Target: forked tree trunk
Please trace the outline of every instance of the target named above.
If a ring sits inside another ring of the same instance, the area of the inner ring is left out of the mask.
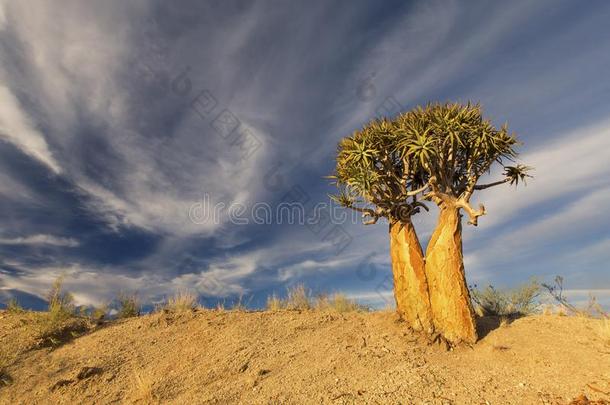
[[[428,284],[432,314],[435,331],[441,333],[444,338],[455,344],[460,342],[475,343],[477,338],[475,318],[466,282],[463,262],[461,218],[458,208],[453,206],[442,206],[440,211],[439,220],[426,251],[426,262],[425,271]]]
[[[394,286],[394,293],[398,313],[414,330],[432,333],[433,328],[431,311],[425,272],[425,263],[422,249],[411,221],[403,222],[397,221],[390,226],[390,248]]]

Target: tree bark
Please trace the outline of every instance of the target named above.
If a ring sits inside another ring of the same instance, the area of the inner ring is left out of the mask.
[[[425,262],[422,249],[411,221],[402,222],[398,221],[390,225],[390,248],[394,285],[394,294],[396,301],[397,310],[401,317],[415,330],[433,333],[432,315],[428,293],[428,286],[425,273]]]
[[[452,205],[442,204],[440,211],[439,220],[426,251],[426,258],[425,273],[429,288],[429,293],[434,327],[445,339],[454,344],[462,342],[475,343],[477,339],[476,325],[468,288],[466,282],[463,262],[461,216],[458,208]]]

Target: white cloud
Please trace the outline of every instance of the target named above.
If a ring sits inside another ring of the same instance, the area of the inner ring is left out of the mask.
[[[316,272],[327,273],[332,270],[344,268],[349,265],[354,265],[360,257],[354,257],[354,255],[341,255],[341,257],[332,257],[326,260],[321,260],[309,259],[286,266],[279,267],[279,281],[284,282],[296,279],[305,276],[310,276]]]
[[[213,203],[253,203],[263,188],[256,179],[266,161],[267,135],[239,114],[240,108],[232,108],[242,122],[242,128],[248,128],[263,145],[249,159],[241,160],[239,147],[215,135],[208,122],[204,122],[194,113],[181,110],[177,116],[184,115],[163,143],[144,134],[134,132],[142,118],[129,114],[142,106],[131,104],[143,102],[126,90],[125,78],[137,73],[135,69],[128,71],[134,52],[141,40],[131,29],[130,19],[145,18],[148,12],[148,5],[105,4],[85,5],[77,1],[64,4],[60,9],[42,1],[36,4],[10,3],[10,11],[20,23],[9,27],[26,49],[19,54],[27,59],[28,70],[21,72],[10,71],[10,66],[0,68],[0,83],[9,83],[35,100],[49,130],[48,137],[52,138],[56,156],[52,155],[43,136],[35,130],[7,87],[0,87],[0,132],[26,152],[76,184],[77,190],[85,195],[85,207],[116,229],[122,224],[174,235],[211,234],[221,224],[192,222],[188,216],[190,207],[199,201],[203,193],[210,193]],[[83,115],[103,129],[103,140],[116,163],[104,168],[105,179],[92,171],[80,150],[84,144],[81,131]],[[241,47],[247,38],[248,24],[241,24],[239,34],[223,47],[228,50]],[[212,135],[203,137],[202,128]],[[154,122],[158,117],[152,115],[147,118]],[[166,67],[169,61],[157,62]],[[193,83],[200,79],[192,76]]]
[[[534,167],[534,178],[529,180],[527,186],[514,187],[505,185],[491,188],[474,195],[472,203],[483,202],[489,214],[479,219],[479,227],[464,226],[467,269],[472,279],[479,280],[506,276],[493,271],[500,265],[510,263],[523,267],[520,271],[527,271],[526,262],[535,263],[542,259],[539,252],[552,246],[558,247],[555,254],[544,258],[547,266],[563,269],[586,284],[588,277],[581,272],[590,272],[593,279],[596,268],[591,262],[592,257],[606,257],[603,249],[596,249],[592,255],[577,254],[581,250],[593,249],[595,242],[576,250],[578,235],[582,235],[586,239],[610,224],[603,214],[610,204],[610,167],[607,163],[607,151],[610,147],[610,120],[586,127],[571,131],[558,137],[555,141],[542,144],[536,150],[523,154],[519,160]],[[501,175],[497,173],[482,182],[498,179]],[[544,205],[560,207],[545,210]]]
[[[527,185],[518,187],[500,186],[485,190],[473,196],[473,202],[480,201],[486,205],[488,215],[480,219],[481,226],[488,227],[504,222],[515,216],[527,215],[528,208],[540,203],[556,201],[572,201],[582,196],[596,191],[610,184],[610,166],[607,161],[607,152],[610,148],[610,120],[589,127],[575,130],[563,135],[553,142],[549,142],[539,146],[537,150],[523,154],[519,159],[526,164],[534,167],[533,178],[528,180]]]
[[[61,168],[53,156],[44,137],[35,127],[29,118],[22,110],[17,99],[8,88],[4,86],[0,83],[0,137],[14,144],[25,153],[38,160],[50,168],[55,173],[61,173]]]
[[[5,1],[4,0],[0,1],[0,29],[1,31],[4,27],[6,23],[6,22]]]
[[[10,238],[0,238],[0,245],[46,245],[69,247],[76,247],[80,245],[76,239],[53,236],[53,235],[38,234],[24,237]]]

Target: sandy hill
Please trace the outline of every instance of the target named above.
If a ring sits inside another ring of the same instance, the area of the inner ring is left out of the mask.
[[[473,347],[459,347],[450,351],[421,341],[389,312],[347,312],[302,311],[250,312],[198,310],[176,314],[163,312],[106,324],[86,331],[87,324],[71,328],[85,332],[56,348],[44,347],[34,333],[41,314],[0,312],[0,342],[5,364],[2,378],[6,383],[0,389],[0,404],[92,403],[295,404],[321,403],[328,404],[370,403],[391,404],[544,404],[567,403],[580,396],[580,403],[587,403],[583,397],[601,404],[610,399],[610,347],[605,336],[600,335],[601,320],[545,315],[526,317],[491,330]],[[493,317],[482,321],[483,328],[497,326]]]

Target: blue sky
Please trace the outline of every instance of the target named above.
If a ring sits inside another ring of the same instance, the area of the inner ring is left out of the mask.
[[[324,177],[332,172],[337,141],[376,116],[393,114],[430,101],[478,101],[495,124],[507,122],[523,142],[520,159],[535,168],[535,178],[525,187],[494,187],[474,196],[473,203],[484,202],[488,211],[476,228],[464,225],[464,252],[468,282],[513,287],[535,276],[547,282],[562,274],[570,297],[581,303],[591,291],[606,305],[610,304],[610,216],[606,213],[610,203],[610,3],[603,1],[515,1],[315,2],[147,1],[63,2],[61,8],[44,1],[0,0],[0,303],[17,296],[27,306],[38,307],[53,279],[62,273],[80,305],[99,304],[114,298],[119,291],[135,291],[149,304],[185,288],[198,292],[203,303],[231,302],[241,295],[251,306],[261,305],[270,293],[283,294],[289,285],[303,282],[316,292],[342,291],[365,303],[382,307],[391,302],[387,223],[372,226],[350,223],[324,225],[236,223],[229,209],[221,210],[217,221],[193,218],[193,210],[205,202],[249,209],[263,203],[275,207],[282,202],[306,199],[308,208],[326,200],[332,188]],[[424,246],[434,226],[436,211],[413,218]]]

